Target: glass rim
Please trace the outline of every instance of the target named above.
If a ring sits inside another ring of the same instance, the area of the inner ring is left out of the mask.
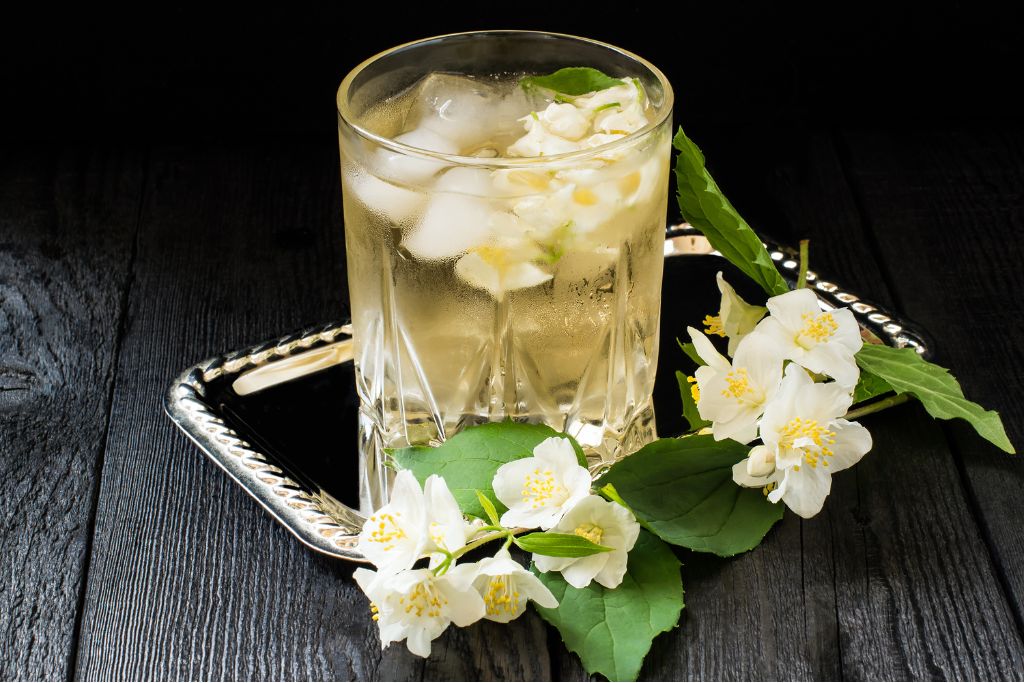
[[[649,61],[632,52],[605,42],[570,34],[531,30],[495,29],[443,34],[410,41],[380,52],[362,61],[345,76],[336,92],[336,108],[340,119],[361,137],[392,151],[409,156],[426,158],[456,165],[504,168],[543,165],[589,159],[600,154],[619,148],[647,136],[666,122],[673,113],[674,93],[670,83],[662,71]],[[397,51],[422,44],[461,36],[484,35],[490,34],[513,34],[547,36],[583,42],[613,51],[638,63],[656,77],[662,87],[664,95],[659,116],[642,128],[623,137],[595,147],[546,156],[522,157],[498,157],[486,158],[436,152],[412,146],[373,132],[355,122],[347,102],[347,95],[355,78],[369,66]]]

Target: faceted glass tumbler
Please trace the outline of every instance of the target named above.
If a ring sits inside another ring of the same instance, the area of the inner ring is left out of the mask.
[[[357,391],[361,402],[359,448],[362,510],[369,513],[387,501],[389,478],[385,449],[441,443],[468,426],[504,420],[546,424],[579,440],[595,469],[632,452],[657,437],[651,398],[658,354],[659,318],[669,171],[672,90],[661,72],[643,59],[613,46],[577,37],[522,31],[496,31],[448,35],[399,46],[363,62],[344,79],[337,96],[345,231]],[[501,157],[485,141],[472,150],[460,145],[470,138],[511,132],[488,130],[509,95],[492,84],[577,66],[593,67],[615,78],[631,78],[647,100],[647,126],[594,148],[536,157]],[[437,125],[409,133],[409,102],[432,102]]]

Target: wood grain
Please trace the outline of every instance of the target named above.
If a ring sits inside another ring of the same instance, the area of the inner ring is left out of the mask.
[[[485,624],[462,632],[453,630],[434,645],[434,655],[424,663],[397,646],[382,654],[366,600],[351,579],[352,566],[315,556],[274,522],[174,429],[159,408],[163,392],[177,372],[198,359],[300,326],[343,316],[346,298],[336,153],[332,146],[288,143],[229,147],[162,149],[155,155],[142,214],[135,280],[111,416],[112,425],[98,507],[92,569],[84,610],[76,676],[87,679],[469,679],[516,677],[539,679],[547,676],[546,636],[536,617],[522,621],[500,637],[517,647],[489,647],[498,630]],[[324,443],[338,453],[340,467],[353,467],[354,444]]]
[[[487,623],[445,634],[428,660],[415,659],[400,644],[382,653],[365,599],[351,581],[352,567],[313,555],[275,524],[173,429],[160,410],[161,394],[177,371],[200,358],[344,314],[345,288],[336,160],[330,144],[266,142],[159,148],[147,165],[138,153],[36,150],[6,156],[0,164],[0,483],[0,675],[7,678],[489,680],[588,678],[577,661],[532,613],[509,629]],[[656,640],[642,678],[1024,679],[1021,465],[978,440],[964,425],[937,425],[918,408],[909,406],[865,419],[877,439],[875,448],[855,470],[838,475],[824,513],[808,522],[789,515],[754,552],[728,560],[682,552],[687,605],[681,628]],[[1014,130],[852,131],[835,138],[826,131],[773,124],[726,130],[691,130],[723,188],[754,225],[787,241],[812,238],[812,267],[869,298],[900,308],[933,332],[941,361],[953,367],[968,392],[1003,412],[1012,439],[1021,444],[1021,410],[1013,392],[1024,374],[1015,346],[1024,333],[1019,241],[1024,135]]]
[[[900,306],[936,334],[939,359],[960,379],[966,395],[1001,413],[1010,438],[1019,450],[1024,444],[1024,408],[1018,398],[1024,370],[1019,341],[1024,337],[1024,248],[1018,236],[1024,225],[1024,132],[1018,129],[970,130],[932,130],[920,128],[886,133],[855,131],[844,137],[853,182],[869,215],[872,236],[881,247],[886,277],[899,283],[896,294]],[[969,499],[979,519],[984,538],[1019,625],[1024,623],[1024,534],[1017,513],[1024,504],[1024,460],[1004,454],[978,438],[966,424],[956,421],[945,424],[963,473]]]
[[[114,151],[36,147],[4,150],[0,158],[0,530],[0,679],[64,679],[73,660],[76,619],[92,531],[91,524],[100,462],[107,430],[110,393],[117,356],[117,342],[141,193],[143,165],[141,155]]]

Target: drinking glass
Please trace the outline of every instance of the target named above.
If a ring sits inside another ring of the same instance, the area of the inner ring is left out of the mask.
[[[440,36],[402,45],[368,59],[346,76],[337,93],[345,233],[357,390],[360,400],[360,505],[365,513],[386,503],[389,483],[385,449],[421,444],[434,446],[471,425],[504,420],[546,424],[579,440],[594,468],[613,461],[657,438],[651,397],[658,354],[659,319],[669,166],[672,91],[663,74],[644,59],[608,44],[573,36],[523,31],[487,31]],[[648,121],[640,130],[608,136],[608,142],[585,149],[538,156],[506,156],[502,150],[524,134],[524,120],[515,116],[537,92],[517,85],[524,76],[550,74],[564,67],[589,67],[635,84]]]

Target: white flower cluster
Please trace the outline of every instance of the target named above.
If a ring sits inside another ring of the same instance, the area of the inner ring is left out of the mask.
[[[619,585],[624,577],[628,554],[637,540],[640,525],[626,508],[591,494],[591,476],[578,462],[570,440],[553,436],[534,447],[533,456],[507,463],[497,470],[492,484],[496,495],[507,508],[498,527],[466,522],[443,478],[431,475],[422,489],[408,469],[397,474],[389,503],[366,520],[359,539],[359,548],[378,570],[358,569],[353,576],[370,600],[374,620],[378,622],[382,647],[405,639],[410,652],[429,657],[432,642],[452,623],[462,627],[483,619],[506,623],[522,615],[529,600],[549,609],[557,606],[557,601],[539,579],[512,558],[507,549],[513,534],[535,527],[580,536],[612,550],[578,558],[550,557],[534,553],[533,560],[540,571],[560,571],[569,584],[581,589],[594,580],[610,589]],[[458,564],[457,560],[465,551],[499,538],[507,541],[494,556],[474,563]],[[415,567],[420,560],[426,560],[426,567]]]
[[[858,462],[872,448],[870,433],[860,424],[843,419],[852,402],[852,393],[860,374],[854,357],[863,344],[858,325],[851,312],[845,309],[822,311],[815,294],[807,289],[799,289],[768,299],[767,308],[748,305],[718,273],[722,297],[719,316],[705,318],[706,333],[729,338],[729,358],[719,353],[705,334],[691,327],[687,330],[704,365],[695,372],[693,394],[701,418],[712,423],[711,430],[717,440],[730,438],[745,444],[760,439],[747,458],[733,467],[733,479],[742,486],[763,488],[772,503],[781,501],[803,518],[817,515],[831,489],[831,475]]]
[[[463,280],[500,298],[505,292],[535,286],[553,278],[550,269],[536,265],[555,262],[565,253],[582,250],[615,258],[617,247],[592,237],[601,226],[609,223],[619,211],[650,199],[663,179],[659,159],[654,157],[644,163],[637,150],[619,149],[560,170],[533,171],[522,169],[493,171],[491,180],[498,194],[513,197],[506,210],[493,211],[487,222],[491,229],[487,243],[473,247],[456,262],[456,271]],[[552,102],[543,110],[521,118],[526,133],[506,150],[507,157],[545,157],[599,147],[629,135],[647,125],[645,94],[633,78],[621,84],[568,102]]]

